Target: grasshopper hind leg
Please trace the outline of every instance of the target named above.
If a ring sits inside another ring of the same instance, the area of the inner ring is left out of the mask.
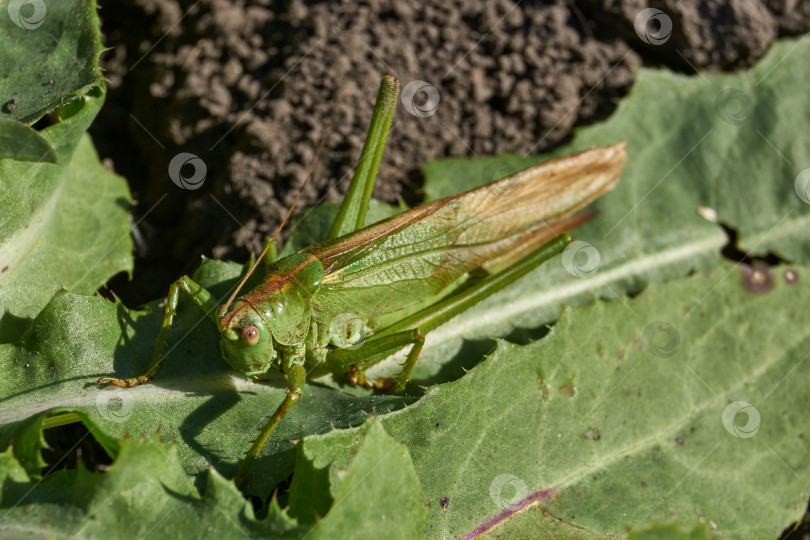
[[[561,251],[571,241],[567,234],[563,234],[539,249],[533,252],[506,269],[485,278],[470,287],[388,327],[353,349],[340,349],[330,352],[327,356],[327,365],[336,370],[342,367],[348,368],[349,382],[378,389],[387,389],[392,387],[395,392],[403,391],[424,344],[424,334],[506,286]],[[365,377],[365,370],[401,348],[412,343],[413,347],[409,353],[402,371],[395,381],[384,379],[369,379]]]

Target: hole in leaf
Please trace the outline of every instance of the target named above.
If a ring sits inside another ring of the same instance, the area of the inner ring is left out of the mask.
[[[777,255],[771,252],[763,257],[753,257],[739,248],[738,243],[738,232],[733,228],[722,222],[718,222],[728,236],[728,242],[721,251],[721,255],[725,258],[731,261],[751,265],[754,260],[760,260],[769,266],[775,266],[785,261]]]
[[[66,469],[70,470],[75,469],[79,460],[88,470],[95,471],[101,466],[108,466],[113,462],[92,434],[81,422],[76,422],[43,430],[46,443],[49,448],[43,448],[42,455],[46,465],[43,470],[43,477],[59,470]]]

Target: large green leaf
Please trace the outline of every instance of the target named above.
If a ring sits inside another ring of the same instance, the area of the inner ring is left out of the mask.
[[[48,301],[57,289],[62,288],[81,294],[90,294],[116,273],[132,268],[132,248],[127,211],[130,200],[129,190],[124,179],[110,172],[101,165],[89,137],[83,133],[101,105],[102,99],[88,94],[80,102],[81,109],[72,116],[42,131],[54,145],[60,158],[60,164],[31,163],[6,159],[0,161],[0,316],[0,343],[17,340],[25,326]]]
[[[810,401],[810,374],[805,361],[810,327],[804,306],[810,302],[809,267],[795,269],[803,279],[797,284],[788,283],[776,267],[774,288],[764,296],[750,293],[740,285],[740,268],[725,263],[710,272],[668,284],[651,286],[636,299],[565,310],[547,338],[523,347],[500,341],[493,354],[458,381],[432,387],[422,399],[402,412],[381,417],[385,430],[408,446],[430,509],[424,535],[429,538],[456,538],[472,532],[510,531],[510,538],[609,538],[651,521],[677,520],[691,527],[700,520],[712,521],[722,538],[776,538],[786,525],[801,518],[809,495],[810,453],[805,442],[807,405]],[[322,435],[314,445],[305,438],[308,460],[330,470],[319,473],[322,480],[341,467],[361,427]]]
[[[566,310],[547,338],[523,347],[501,342],[493,355],[458,381],[435,386],[417,403],[396,414],[381,414],[382,425],[402,446],[386,441],[378,424],[330,432],[300,441],[289,510],[305,526],[345,532],[346,521],[372,528],[386,521],[389,496],[397,496],[395,507],[418,521],[419,482],[429,512],[424,531],[427,537],[457,537],[475,531],[509,532],[507,537],[608,538],[651,521],[676,519],[690,528],[705,518],[728,537],[775,537],[783,526],[800,517],[810,491],[804,481],[810,467],[802,427],[810,386],[804,365],[809,326],[801,308],[810,300],[806,279],[786,280],[781,268],[776,268],[774,288],[765,295],[752,294],[740,285],[740,269],[728,264],[692,278],[650,288],[635,299]],[[234,399],[279,402],[281,390],[265,393],[262,385],[241,383],[224,375],[178,378],[168,375],[164,383],[125,391],[99,391],[74,382],[71,393],[63,390],[68,382],[33,391],[40,399],[4,409],[4,417],[61,404],[81,409],[106,432],[119,432],[118,421],[134,433],[147,423],[143,416],[160,416],[161,435],[176,438],[178,455],[190,444],[220,468],[223,456],[239,456],[247,441],[231,441],[226,430],[252,429],[262,407],[246,407],[234,415],[220,395],[229,378]],[[337,392],[308,387],[301,409],[280,426],[288,438],[312,428],[313,419],[349,408]],[[61,346],[48,344],[58,338],[73,355],[95,363],[100,352],[88,344],[105,341],[86,328],[77,328],[87,342],[66,342],[81,316],[76,315],[51,336],[40,335],[40,356]],[[115,463],[135,485],[158,479],[173,493],[175,474],[147,464],[119,459]],[[8,523],[42,524],[44,508],[29,516],[15,509],[19,500],[8,495],[0,506],[11,511]],[[4,362],[3,373],[35,367],[18,357],[12,370]],[[0,436],[32,428],[11,424]],[[376,434],[366,455],[364,442],[368,430]],[[797,267],[793,275],[806,276],[810,267]],[[409,453],[420,482],[410,476]],[[204,491],[212,489],[213,472],[209,472]],[[275,441],[270,453],[288,451]],[[129,524],[129,511],[120,511],[118,518]],[[216,480],[217,491],[234,487]],[[95,332],[116,336],[99,324]],[[72,528],[77,521],[65,519],[61,526]],[[57,300],[82,298],[62,293]],[[25,488],[3,491],[21,496]],[[42,398],[43,391],[55,396],[50,402]],[[182,388],[189,403],[178,399]],[[51,317],[51,306],[40,317]],[[363,481],[365,487],[346,488]]]

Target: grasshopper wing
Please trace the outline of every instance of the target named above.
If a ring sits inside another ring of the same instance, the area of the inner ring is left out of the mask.
[[[424,308],[462,288],[472,275],[497,272],[566,231],[587,220],[588,216],[571,215],[615,186],[625,160],[625,143],[610,147],[594,149],[541,164],[481,187],[423,205],[339,238],[314,245],[304,250],[320,260],[327,272],[321,287],[313,299],[313,315],[326,321],[339,312],[358,315],[372,329],[380,329]]]

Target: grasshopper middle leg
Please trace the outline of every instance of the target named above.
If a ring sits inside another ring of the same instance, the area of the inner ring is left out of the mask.
[[[425,340],[424,333],[417,329],[412,329],[377,338],[371,338],[355,349],[337,349],[327,354],[327,365],[338,368],[344,366],[349,368],[346,374],[348,381],[352,384],[364,386],[379,390],[390,390],[396,393],[403,392],[424,345]],[[396,379],[385,378],[369,379],[365,377],[365,371],[372,366],[408,344],[413,344],[408,354],[402,370]]]

